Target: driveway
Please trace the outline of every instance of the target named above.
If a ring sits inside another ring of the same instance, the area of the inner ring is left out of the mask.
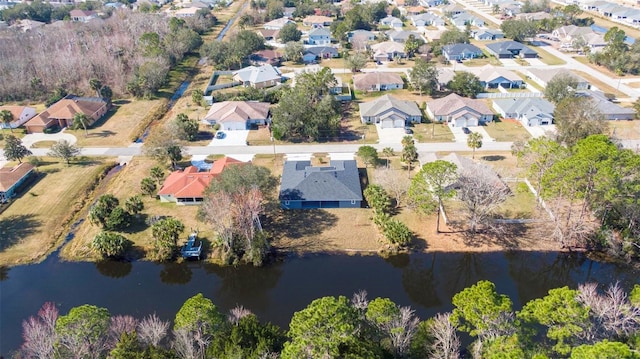
[[[496,140],[491,137],[490,136],[482,126],[478,126],[474,127],[470,127],[469,129],[473,132],[477,132],[481,134],[483,138],[483,142],[496,142],[494,141]]]
[[[22,138],[22,142],[25,147],[30,148],[34,143],[44,141],[51,141],[56,142],[63,139],[67,141],[71,144],[75,144],[77,142],[77,138],[73,135],[64,133],[64,129],[57,133],[52,134],[36,133],[26,135]]]
[[[531,135],[533,138],[544,137],[550,135],[548,134],[553,134],[556,132],[555,125],[548,125],[544,126],[523,126]]]
[[[232,131],[222,131],[226,135],[221,139],[215,138],[209,143],[208,147],[223,146],[247,146],[247,137],[250,130],[234,130]]]
[[[449,127],[454,135],[456,142],[461,142],[466,143],[468,135],[463,132],[462,127],[449,126]],[[483,138],[483,142],[496,142],[486,131],[482,126],[475,126],[467,128],[472,132],[476,132],[481,134]]]
[[[382,128],[378,123],[376,126],[379,138],[378,144],[398,144],[402,142],[402,137],[406,136],[404,128]]]
[[[529,58],[525,60],[532,66],[546,66],[546,64],[539,59],[535,58]]]
[[[509,66],[514,67],[521,66],[513,59],[499,59],[499,60],[503,65],[504,66]]]
[[[449,125],[449,127],[455,138],[456,143],[457,142],[461,142],[466,143],[467,141],[467,135],[463,133],[462,127],[457,127]]]

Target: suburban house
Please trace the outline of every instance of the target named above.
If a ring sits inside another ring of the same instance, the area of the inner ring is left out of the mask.
[[[397,89],[402,89],[404,84],[402,77],[396,73],[374,72],[368,72],[354,75],[353,78],[354,89],[362,91],[381,91]]]
[[[499,99],[493,100],[492,106],[503,118],[519,120],[524,126],[538,126],[549,125],[553,123],[553,115],[555,108],[553,104],[546,100],[541,98],[511,98],[509,99]]]
[[[410,35],[413,35],[415,39],[420,39],[424,40],[424,38],[418,33],[413,31],[409,31],[401,30],[402,31],[394,30],[390,30],[385,33],[389,39],[389,40],[402,43],[406,42]]]
[[[430,13],[424,13],[416,15],[410,17],[413,25],[417,27],[432,26],[445,26],[445,21],[440,17],[434,14]]]
[[[575,92],[577,96],[583,96],[587,97],[595,104],[597,108],[603,115],[606,120],[631,120],[635,118],[636,113],[633,109],[624,107],[610,101],[601,91],[586,90],[584,91]]]
[[[506,89],[523,87],[523,79],[515,73],[502,67],[497,67],[490,65],[486,65],[478,68],[471,67],[466,70],[476,75],[484,87],[488,89],[493,89],[501,87]]]
[[[10,128],[14,129],[25,124],[29,120],[34,117],[37,113],[35,108],[30,107],[26,106],[0,106],[0,112],[6,110],[10,112],[13,116],[13,120],[8,124],[0,122],[0,128]]]
[[[553,17],[550,13],[544,12],[536,12],[534,13],[520,13],[515,16],[517,21],[518,20],[539,21],[541,20],[554,18]]]
[[[450,44],[442,47],[442,53],[445,58],[449,61],[454,61],[482,57],[483,53],[481,49],[474,45],[470,44]]]
[[[5,167],[0,169],[0,203],[5,203],[15,196],[20,187],[31,175],[35,171],[35,167],[28,163],[21,163],[16,166],[11,168]]]
[[[196,7],[186,7],[176,10],[174,13],[175,17],[182,18],[187,18],[196,16],[196,15],[200,9]]]
[[[504,34],[501,30],[491,29],[482,29],[484,30],[480,30],[476,31],[473,37],[477,40],[482,41],[486,41],[502,39],[504,38]]]
[[[442,92],[453,79],[455,75],[455,71],[454,71],[450,68],[444,67],[440,67],[438,68],[437,69],[438,73],[437,77],[438,83],[438,90]]]
[[[452,17],[451,20],[452,24],[460,29],[464,29],[468,25],[479,27],[484,27],[484,20],[469,13],[462,13]]]
[[[379,21],[380,25],[387,26],[391,28],[398,29],[402,29],[403,25],[403,23],[400,19],[390,15],[389,15],[384,18],[383,18]]]
[[[376,36],[373,32],[366,30],[356,30],[348,32],[347,37],[348,42],[360,49],[365,47],[361,45],[365,45],[370,42],[375,40]]]
[[[503,58],[513,58],[517,57],[526,58],[538,58],[538,53],[523,44],[515,41],[504,41],[502,42],[487,44],[486,46],[490,54],[500,59]]]
[[[161,202],[173,202],[179,205],[198,205],[202,203],[204,199],[204,192],[209,185],[213,178],[219,175],[228,166],[246,163],[229,157],[225,157],[219,160],[215,160],[209,171],[201,171],[197,166],[190,166],[182,170],[172,172],[165,180],[158,193]]]
[[[530,78],[541,86],[546,87],[549,82],[555,77],[561,75],[568,75],[575,79],[577,85],[575,90],[585,90],[590,89],[591,85],[587,80],[576,74],[572,73],[569,69],[557,68],[546,69],[546,68],[539,69],[533,68],[528,69],[529,78]]]
[[[412,101],[408,101],[400,100],[390,95],[385,95],[376,99],[359,105],[359,110],[362,123],[370,123],[379,124],[383,128],[402,128],[411,123],[420,123],[422,118],[422,114],[416,103]]]
[[[73,95],[68,95],[57,102],[38,115],[26,122],[25,127],[29,133],[38,133],[42,132],[46,129],[57,125],[62,128],[73,125],[74,116],[80,112],[89,118],[89,123],[85,124],[89,126],[99,119],[108,111],[111,106],[110,102],[102,98],[90,97],[80,97]]]
[[[331,41],[331,35],[330,31],[324,28],[316,28],[309,31],[308,38],[308,44],[313,45],[330,45]]]
[[[280,30],[266,29],[257,29],[256,32],[266,40],[264,41],[276,41],[278,38]]]
[[[464,13],[467,11],[465,9],[455,4],[449,4],[441,8],[442,13],[449,17],[451,17],[460,14]]]
[[[404,45],[400,43],[391,41],[386,41],[371,45],[371,49],[373,50],[373,59],[376,61],[392,61],[396,58],[402,58],[406,57],[406,53],[404,51]]]
[[[271,65],[276,66],[280,64],[282,60],[282,54],[278,51],[274,50],[270,50],[261,50],[254,53],[249,56],[250,62],[256,65],[262,65],[267,64]]]
[[[81,22],[87,22],[98,17],[97,13],[95,11],[85,10],[75,9],[70,11],[69,15],[72,21]]]
[[[337,100],[342,102],[345,101],[352,101],[352,95],[351,90],[348,84],[344,84],[341,77],[337,76],[334,84],[329,87],[329,91]]]
[[[417,15],[426,12],[426,8],[420,5],[415,5],[417,6],[412,6],[406,7],[400,10],[404,15],[411,16]]]
[[[432,42],[440,40],[441,36],[441,35],[446,31],[441,28],[437,30],[425,30],[424,33],[425,38],[430,42]]]
[[[278,69],[270,65],[264,65],[262,66],[250,66],[233,72],[233,80],[236,81],[241,82],[243,86],[250,86],[256,88],[265,88],[274,86],[282,82],[282,76]]]
[[[454,93],[442,98],[434,100],[427,103],[426,112],[434,121],[445,122],[456,127],[471,127],[480,125],[493,120],[493,112],[487,107],[483,101],[479,100],[462,97]]]
[[[556,29],[552,32],[552,36],[556,38],[562,42],[566,42],[570,43],[584,35],[589,34],[594,32],[592,28],[588,26],[566,25],[568,26],[562,26]]]
[[[355,160],[331,160],[328,166],[312,166],[310,161],[285,161],[281,181],[279,196],[281,208],[286,209],[346,208],[360,208],[363,197],[357,164]]]
[[[248,129],[252,126],[260,125],[264,125],[268,122],[270,110],[270,104],[265,102],[245,101],[226,101],[213,104],[208,112],[201,121],[210,125],[220,124],[222,130],[244,130]]]
[[[324,59],[340,57],[337,49],[333,47],[327,46],[316,46],[314,47],[310,47],[305,49],[303,55],[303,62],[308,63],[312,63],[319,59]]]
[[[422,6],[429,7],[435,7],[440,5],[445,1],[443,0],[420,0],[419,2]]]
[[[264,30],[265,29],[272,30],[281,30],[286,24],[293,23],[295,24],[295,22],[288,18],[284,17],[281,18],[277,19],[268,22],[263,25]]]
[[[303,25],[316,28],[317,27],[327,27],[331,25],[333,21],[333,18],[325,16],[313,15],[312,15],[305,17],[303,20]]]

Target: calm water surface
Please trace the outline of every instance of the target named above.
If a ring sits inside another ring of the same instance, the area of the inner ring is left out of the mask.
[[[323,255],[289,258],[263,268],[241,267],[221,267],[194,262],[178,265],[143,262],[127,263],[61,263],[53,256],[41,264],[15,267],[0,274],[0,354],[6,355],[21,345],[21,321],[35,314],[45,301],[54,301],[63,315],[72,307],[87,303],[108,308],[112,314],[128,314],[139,318],[155,312],[165,320],[172,319],[186,299],[201,292],[224,311],[241,304],[253,311],[262,321],[270,321],[286,328],[293,313],[305,307],[315,298],[330,295],[344,295],[349,297],[355,292],[364,288],[369,294],[369,298],[388,297],[400,305],[411,305],[423,320],[439,312],[452,310],[451,297],[462,289],[484,279],[494,281],[499,291],[511,297],[517,309],[531,299],[543,296],[550,289],[567,285],[574,288],[581,283],[591,281],[607,284],[618,281],[627,289],[640,282],[638,276],[639,272],[620,265],[594,262],[582,256],[553,253],[525,252],[501,253],[436,253],[404,255],[385,260],[376,256]]]

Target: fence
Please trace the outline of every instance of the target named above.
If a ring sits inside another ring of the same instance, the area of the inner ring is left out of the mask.
[[[476,98],[494,98],[498,99],[509,98],[538,98],[543,97],[543,94],[539,92],[509,92],[507,93],[481,93],[477,94]]]
[[[220,75],[231,75],[234,73],[231,71],[213,71],[208,83],[207,87],[205,88],[204,95],[204,100],[211,104],[213,101],[212,91],[238,86],[242,84],[241,82],[235,81],[228,83],[220,84],[216,84],[217,81]]]

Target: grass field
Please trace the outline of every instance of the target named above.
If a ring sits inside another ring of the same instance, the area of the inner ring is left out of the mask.
[[[437,123],[433,124],[422,123],[420,124],[415,124],[413,128],[414,133],[414,137],[418,143],[432,142],[447,142],[454,141],[455,139],[449,127],[445,124],[441,124]]]
[[[618,139],[640,139],[640,121],[635,120],[633,121],[609,121],[610,134],[614,137]]]
[[[612,84],[608,84],[601,81],[589,74],[581,71],[575,71],[575,73],[582,77],[586,80],[592,85],[596,87],[600,90],[605,93],[609,93],[613,94],[617,97],[627,97],[627,95],[612,86],[617,86],[618,82],[616,81]]]
[[[566,62],[559,58],[551,54],[542,48],[540,47],[535,47],[534,50],[538,53],[539,59],[543,62],[548,65],[561,65],[566,64]]]
[[[520,123],[513,121],[498,121],[500,120],[488,123],[484,128],[491,137],[498,141],[514,141],[519,139],[523,140],[527,140],[531,137],[529,133]]]
[[[105,169],[105,164],[101,162],[92,162],[67,166],[49,158],[42,158],[43,162],[38,168],[40,175],[37,181],[20,196],[15,199],[0,215],[0,265],[12,265],[40,260],[47,253],[54,248],[64,234],[67,227],[73,220],[73,213],[80,210],[85,199],[88,194],[88,188]]]

